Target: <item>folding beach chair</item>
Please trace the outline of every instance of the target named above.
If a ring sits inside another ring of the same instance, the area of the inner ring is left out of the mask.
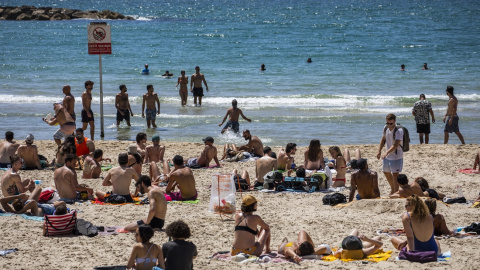
[[[76,210],[64,215],[44,215],[45,223],[45,236],[53,236],[58,235],[73,234],[73,232],[76,227],[77,216],[76,215]]]

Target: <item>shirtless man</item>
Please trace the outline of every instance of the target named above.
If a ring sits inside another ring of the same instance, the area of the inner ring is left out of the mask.
[[[378,176],[376,172],[369,170],[367,160],[360,158],[356,163],[359,169],[359,170],[351,174],[351,189],[349,199],[350,203],[353,199],[357,189],[358,191],[357,199],[372,199],[380,197],[380,193],[378,185]]]
[[[202,97],[204,96],[203,91],[202,82],[206,85],[206,90],[208,93],[209,89],[207,83],[203,74],[200,73],[200,67],[196,65],[195,70],[196,72],[191,76],[190,89],[194,96],[194,103],[196,108],[197,106],[197,96],[199,101],[198,107],[199,106],[201,106],[202,102]]]
[[[185,70],[181,70],[181,76],[179,77],[178,78],[176,86],[177,88],[180,84],[179,93],[179,94],[181,98],[181,105],[184,106],[187,104],[188,94],[188,78],[189,77],[185,76]]]
[[[444,124],[445,122],[444,135],[444,144],[447,144],[449,139],[449,133],[455,132],[463,145],[465,142],[462,134],[460,133],[458,124],[459,118],[457,114],[457,110],[458,100],[454,94],[454,88],[451,86],[447,86],[446,93],[449,98],[448,104],[447,111],[443,119]]]
[[[284,152],[283,148],[279,153],[277,160],[278,168],[280,170],[287,171],[295,168],[294,157],[291,155],[295,155],[296,151],[296,144],[294,143],[288,143]]]
[[[172,200],[183,201],[196,200],[198,195],[195,185],[195,181],[194,176],[192,170],[184,165],[183,156],[176,155],[173,159],[174,168],[166,177],[168,184],[166,188],[165,193],[170,196]],[[174,192],[176,185],[181,190],[178,192]]]
[[[188,166],[190,167],[194,167],[197,165],[201,167],[208,167],[211,160],[213,159],[216,163],[216,164],[219,168],[221,166],[218,159],[217,154],[217,150],[215,146],[213,146],[214,140],[211,136],[207,136],[206,138],[202,139],[205,143],[205,147],[203,151],[198,158],[190,158],[187,162]]]
[[[68,85],[64,85],[63,89],[62,90],[65,95],[65,96],[62,103],[67,112],[69,113],[73,120],[74,121],[76,121],[76,116],[74,108],[75,104],[75,99],[73,95],[71,93],[71,87]]]
[[[34,216],[39,216],[40,211],[39,210],[38,201],[41,194],[42,188],[38,187],[28,196],[25,192],[17,195],[8,195],[0,199],[0,203],[5,211],[8,213],[22,214],[28,211]]]
[[[100,162],[103,160],[103,151],[100,149],[96,149],[93,153],[93,157],[88,155],[85,159],[84,164],[83,174],[82,178],[85,179],[90,179],[99,178],[101,174],[102,171]]]
[[[88,197],[91,197],[93,193],[93,189],[79,184],[77,178],[77,174],[75,170],[75,165],[77,161],[77,156],[74,154],[68,154],[65,159],[65,166],[57,169],[54,173],[54,180],[57,191],[60,197],[60,201],[64,201],[68,203],[72,203],[76,200],[80,199],[80,192],[85,190],[88,194]]]
[[[130,186],[132,179],[136,181],[139,177],[133,168],[127,167],[128,157],[128,153],[121,153],[118,157],[118,161],[120,166],[113,168],[109,171],[107,175],[104,179],[102,185],[105,186],[113,186],[112,193],[113,194],[119,195],[125,198],[127,202],[133,202],[132,194],[130,192]],[[105,193],[97,191],[97,197],[102,200],[106,197]]]
[[[89,80],[85,82],[85,92],[83,92],[81,96],[82,98],[82,104],[83,108],[81,112],[82,120],[83,127],[81,128],[85,131],[86,130],[88,125],[90,125],[90,140],[94,140],[95,127],[94,122],[94,117],[92,109],[91,111],[92,95],[92,91],[94,83]]]
[[[26,145],[21,145],[17,150],[16,154],[21,157],[24,161],[24,167],[22,167],[22,169],[29,170],[33,170],[37,169],[40,170],[47,165],[44,162],[43,167],[38,155],[38,151],[37,146],[33,144],[34,138],[33,134],[28,134],[25,140]]]
[[[67,136],[73,134],[76,128],[76,125],[74,120],[64,107],[58,102],[53,104],[53,107],[55,112],[55,116],[50,119],[43,118],[43,121],[52,126],[58,123],[60,127],[53,136],[56,143],[59,147],[61,144],[61,140]]]
[[[117,114],[116,118],[117,122],[117,127],[119,126],[121,121],[126,120],[128,126],[131,126],[130,121],[130,116],[134,117],[133,116],[133,113],[131,109],[128,97],[127,91],[127,87],[124,85],[120,85],[119,88],[121,92],[116,95],[115,102],[115,106],[117,110]]]
[[[224,118],[220,124],[219,123],[219,127],[224,123],[228,116],[229,120],[223,128],[221,132],[222,134],[228,130],[229,128],[233,130],[236,133],[240,132],[239,131],[239,126],[238,119],[241,114],[242,118],[249,122],[252,120],[244,116],[242,110],[238,108],[237,107],[237,100],[235,99],[233,100],[232,101],[232,107],[228,109],[226,114]]]
[[[164,192],[158,187],[152,186],[151,178],[145,175],[140,177],[137,181],[135,185],[140,191],[142,193],[148,193],[149,206],[149,210],[146,218],[140,220],[132,223],[123,228],[127,231],[134,231],[141,225],[145,224],[149,225],[154,229],[160,230],[163,228],[167,211],[167,202],[165,198]]]
[[[154,88],[153,85],[147,85],[147,93],[143,95],[142,112],[142,118],[145,118],[145,111],[147,116],[146,118],[147,126],[149,129],[151,125],[155,128],[157,127],[155,123],[156,117],[156,115],[160,115],[160,104],[159,99],[157,93],[154,92]],[[156,109],[155,104],[156,102],[158,109]],[[145,109],[145,103],[147,104],[146,108],[146,112]]]
[[[146,164],[149,162],[156,162],[154,163],[162,162],[163,164],[163,159],[165,151],[165,146],[163,146],[159,144],[160,140],[160,136],[159,135],[156,135],[152,136],[152,141],[153,145],[149,146],[146,147],[145,152],[144,163]]]
[[[277,161],[274,151],[273,153],[270,147],[264,147],[263,151],[265,155],[263,157],[256,160],[256,169],[255,167],[256,174],[256,178],[255,187],[259,186],[263,186],[264,179],[263,178],[268,172],[277,170]]]
[[[0,168],[7,168],[9,164],[10,165],[11,165],[10,156],[13,156],[19,147],[20,145],[17,143],[13,141],[14,137],[14,133],[8,130],[5,134],[5,142],[0,143]]]
[[[247,129],[243,131],[243,138],[249,142],[245,145],[239,147],[238,150],[243,151],[245,151],[250,153],[255,157],[263,157],[264,153],[263,152],[263,145],[260,139],[256,136],[252,136],[249,130]]]
[[[390,198],[406,198],[414,194],[420,197],[421,197],[425,196],[419,184],[415,182],[415,181],[410,184],[408,183],[408,179],[406,175],[404,174],[399,174],[397,178],[397,181],[399,186],[399,190],[393,194],[390,195]]]
[[[14,155],[10,157],[11,165],[12,167],[3,174],[1,180],[1,188],[3,196],[15,195],[19,195],[20,193],[24,193],[28,191],[32,192],[35,188],[35,184],[32,179],[28,179],[22,180],[18,173],[23,164],[22,159],[18,155]]]

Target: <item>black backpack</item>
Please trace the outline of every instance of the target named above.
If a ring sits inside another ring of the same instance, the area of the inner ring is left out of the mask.
[[[480,234],[480,223],[472,223],[471,225],[464,228],[464,231],[468,233],[469,232],[473,232],[477,234]]]
[[[341,203],[345,203],[347,201],[345,196],[343,194],[339,193],[335,193],[333,194],[325,195],[322,200],[324,205],[329,205],[333,206]]]
[[[402,148],[403,152],[408,152],[409,150],[410,138],[408,129],[407,129],[403,126],[400,124],[398,122],[393,131],[393,139],[395,142],[395,134],[398,129],[401,128],[403,129],[403,137],[402,142],[404,144],[399,146]],[[384,128],[384,136],[388,127],[386,125]],[[397,152],[396,150],[395,153]]]
[[[112,194],[106,198],[105,201],[106,203],[117,204],[122,204],[127,202],[126,199],[122,196],[116,194]]]

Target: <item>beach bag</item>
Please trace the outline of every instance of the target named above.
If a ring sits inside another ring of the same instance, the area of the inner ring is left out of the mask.
[[[51,189],[47,189],[47,190],[41,192],[39,199],[39,203],[45,203],[52,199],[53,198],[55,194],[55,190]]]
[[[437,260],[437,255],[436,251],[418,251],[410,250],[409,252],[405,246],[400,252],[398,257],[403,260],[407,260],[411,262],[418,262],[422,263],[431,262],[436,262]]]
[[[283,174],[277,171],[270,171],[263,177],[264,181],[264,183],[272,183],[279,182],[283,181]]]
[[[96,226],[95,226],[91,223],[83,219],[77,219],[76,224],[76,229],[74,230],[74,234],[79,235],[84,235],[90,237],[92,237],[98,235],[98,230]]]
[[[106,203],[117,204],[122,204],[128,202],[125,200],[127,199],[122,196],[116,194],[112,194],[106,198],[105,201]]]
[[[472,223],[471,225],[464,228],[464,231],[468,233],[471,233],[472,232],[480,235],[480,223]]]
[[[395,142],[395,134],[398,129],[401,128],[403,129],[403,137],[402,141],[403,145],[400,145],[404,153],[409,151],[410,138],[408,129],[407,129],[403,126],[400,124],[398,122],[393,131],[393,139]],[[386,125],[384,128],[384,134],[385,134],[388,127]],[[397,153],[396,151],[395,153]]]
[[[346,198],[343,194],[339,193],[335,193],[333,194],[325,195],[322,200],[323,204],[325,205],[329,205],[333,206],[341,203],[345,203],[346,202]]]
[[[76,215],[76,211],[71,212],[64,215],[44,215],[45,224],[44,222],[45,228],[45,232],[44,236],[51,236],[68,234],[72,234],[75,228],[77,218]]]

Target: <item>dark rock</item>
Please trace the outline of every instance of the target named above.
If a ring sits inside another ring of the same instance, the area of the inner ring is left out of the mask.
[[[53,14],[50,18],[50,20],[66,20],[71,18],[65,14],[61,13],[57,13]]]
[[[26,13],[23,13],[19,15],[16,19],[17,20],[30,20],[32,19],[32,15],[30,15]]]
[[[121,19],[134,20],[134,17],[126,16],[117,12],[106,10],[100,12],[96,10],[82,11],[77,9],[42,7],[37,8],[33,6],[23,5],[25,6],[17,7],[0,6],[0,20],[53,20],[86,19],[106,19],[117,20]]]
[[[73,19],[83,18],[85,16],[85,12],[81,11],[76,11],[78,12],[74,12],[71,16],[72,20]]]
[[[50,20],[50,17],[48,15],[44,14],[41,14],[37,15],[35,19],[38,20]]]
[[[20,8],[17,8],[10,10],[6,16],[6,19],[9,20],[15,20],[21,13],[22,15],[22,12]]]

